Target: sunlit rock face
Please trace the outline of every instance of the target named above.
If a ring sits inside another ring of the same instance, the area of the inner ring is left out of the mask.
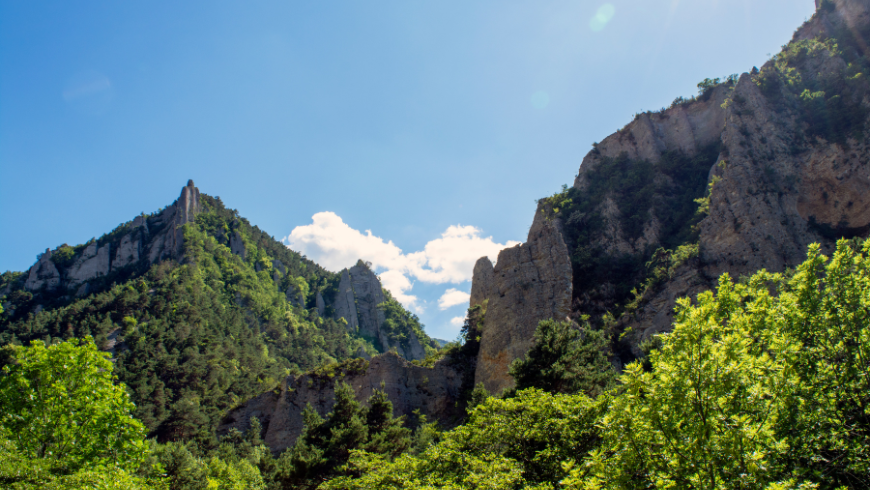
[[[383,351],[395,349],[400,356],[412,360],[424,359],[426,355],[425,349],[413,331],[409,332],[407,341],[403,343],[394,342],[389,339],[383,327],[385,320],[384,311],[377,306],[386,301],[380,281],[375,273],[371,270],[370,266],[360,261],[352,268],[343,270],[333,305],[336,318],[344,318],[347,323],[347,327],[350,332],[358,333],[369,339],[375,339]]]
[[[200,210],[199,191],[190,180],[187,186],[183,187],[178,200],[155,215],[149,216],[138,216],[121,227],[122,232],[114,238],[103,238],[91,242],[79,249],[69,262],[59,265],[50,259],[56,250],[48,249],[30,269],[24,287],[30,291],[74,291],[76,296],[81,296],[89,292],[86,283],[126,267],[135,266],[144,260],[150,265],[166,259],[183,261],[183,225],[193,221]]]
[[[365,403],[375,390],[384,390],[393,405],[394,416],[413,417],[414,410],[418,410],[431,421],[437,421],[444,427],[450,427],[456,424],[461,411],[457,406],[463,377],[446,362],[437,362],[433,368],[420,367],[410,363],[393,353],[385,353],[366,361],[362,359],[356,361],[360,367],[342,375],[336,372],[334,376],[311,374],[287,378],[280,390],[265,393],[230,411],[218,429],[218,434],[226,434],[232,427],[244,432],[249,427],[251,417],[257,417],[263,426],[265,443],[275,454],[292,446],[302,431],[304,424],[302,413],[308,403],[323,417],[332,410],[336,383],[343,382],[352,386],[358,401]]]
[[[713,288],[718,277],[726,271],[734,278],[762,269],[781,271],[803,262],[809,243],[819,243],[829,253],[838,237],[866,237],[870,231],[870,137],[866,118],[852,126],[864,135],[818,135],[800,113],[801,100],[784,87],[762,90],[762,74],[775,66],[773,60],[758,70],[741,75],[734,83],[717,86],[706,95],[659,112],[641,114],[622,129],[602,140],[583,160],[573,186],[579,191],[586,191],[597,166],[607,159],[627,158],[634,162],[658,162],[667,151],[689,156],[704,155],[703,149],[716,148],[708,163],[708,182],[713,182],[708,215],[696,225],[697,255],[681,265],[661,284],[647,292],[631,313],[621,316],[613,328],[624,352],[614,357],[614,364],[620,365],[620,355],[629,358],[643,356],[641,345],[671,328],[676,300]],[[593,302],[575,287],[572,309],[561,306],[571,302],[532,287],[506,301],[513,291],[501,283],[521,277],[513,265],[522,255],[511,248],[503,253],[493,271],[481,260],[475,268],[471,305],[489,300],[476,379],[496,391],[512,383],[506,373],[511,360],[523,354],[531,343],[535,315],[526,315],[529,321],[516,320],[527,311],[552,311],[552,318],[561,318],[619,310],[616,300],[607,301],[607,284]],[[828,51],[792,61],[808,81],[848,72],[848,56],[867,56],[866,37],[870,23],[870,2],[863,0],[834,0],[794,33],[794,41],[840,36],[857,35],[856,47],[840,42],[840,53]],[[639,235],[627,239],[620,225],[620,203],[612,196],[605,196],[596,208],[604,222],[603,231],[590,239],[607,254],[643,257],[669,238],[653,212]],[[565,255],[542,256],[551,270],[562,270],[576,244],[569,243]],[[870,97],[858,95],[850,98],[845,106],[870,109]],[[529,298],[537,298],[548,306],[543,308]],[[667,181],[667,176],[657,175],[653,178]],[[634,278],[639,286],[645,277]],[[531,238],[523,247],[533,247]]]
[[[493,394],[513,386],[513,380],[508,374],[508,367],[513,360],[524,356],[531,346],[535,329],[539,321],[549,319],[565,320],[570,313],[572,290],[572,270],[567,248],[563,239],[558,221],[546,218],[541,204],[539,205],[526,243],[502,250],[494,268],[487,258],[481,258],[476,265],[472,285],[472,305],[488,301],[475,374],[475,384],[482,383]]]
[[[108,244],[98,247],[96,242],[92,242],[84,249],[82,253],[66,273],[67,279],[66,283],[67,287],[74,288],[80,284],[91,279],[108,274],[109,269],[110,257],[110,245]]]
[[[27,279],[25,283],[26,290],[34,291],[42,289],[51,290],[55,290],[60,284],[60,274],[51,258],[52,254],[51,249],[46,249],[45,253],[40,256],[36,264],[30,268]]]

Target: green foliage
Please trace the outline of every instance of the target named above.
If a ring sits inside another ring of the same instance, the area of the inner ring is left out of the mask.
[[[592,329],[585,317],[583,327],[579,327],[568,321],[544,320],[538,323],[534,336],[534,344],[523,358],[515,360],[510,366],[509,373],[516,381],[516,391],[534,387],[552,393],[582,393],[595,397],[614,385],[615,374],[609,361],[609,341],[601,331]]]
[[[355,358],[343,361],[339,363],[332,363],[318,368],[310,372],[309,375],[314,378],[319,378],[325,381],[328,381],[337,376],[342,377],[362,374],[366,372],[369,366],[369,361],[362,358]]]
[[[485,319],[488,300],[484,300],[483,304],[473,305],[467,310],[467,314],[459,335],[458,342],[445,352],[447,363],[462,374],[461,395],[459,403],[467,403],[472,400],[472,393],[475,388],[474,381],[481,336],[485,327]]]
[[[863,488],[870,486],[870,364],[870,244],[841,240],[831,261],[820,254],[818,245],[811,246],[807,261],[788,275],[760,272],[736,285],[724,274],[716,292],[701,293],[696,302],[680,299],[673,332],[659,337],[660,347],[650,352],[648,370],[638,362],[627,366],[621,379],[623,385],[593,400],[582,394],[553,394],[535,389],[519,390],[514,397],[504,399],[482,396],[465,424],[440,435],[441,440],[416,455],[406,453],[395,459],[352,449],[347,473],[323,484],[322,489],[405,488],[569,488],[586,489],[693,488],[697,489],[764,488],[769,490]],[[695,252],[685,250],[658,260],[662,265],[676,263]],[[565,327],[551,322],[549,330]]]
[[[32,460],[46,460],[58,469],[72,471],[87,467],[99,465],[130,469],[137,467],[144,455],[144,426],[130,415],[134,408],[123,385],[113,385],[112,365],[88,337],[84,341],[74,340],[46,347],[42,342],[35,341],[28,347],[14,347],[14,361],[5,365],[0,376],[0,424],[11,433],[13,442],[22,455]]]
[[[77,249],[66,244],[62,244],[53,251],[50,260],[60,267],[67,267],[72,264],[73,261],[78,250]]]
[[[398,488],[409,489],[434,488],[483,488],[500,489],[523,488],[554,488],[566,474],[562,463],[582,455],[596,446],[599,439],[594,424],[602,408],[584,395],[551,394],[533,389],[519,391],[513,399],[488,398],[473,410],[467,423],[443,435],[444,439],[417,456],[403,455],[391,462],[386,458],[364,452],[354,452],[349,464],[356,475],[335,479],[322,487],[329,489],[346,489]]]
[[[868,33],[842,29],[825,39],[805,39],[794,41],[783,47],[783,51],[774,58],[773,66],[763,69],[754,80],[779,111],[796,109],[799,119],[806,127],[806,138],[811,142],[816,137],[822,137],[829,141],[844,144],[848,138],[862,139],[869,111],[862,101],[870,92],[870,85],[866,79],[866,74],[870,68],[863,53],[863,40]],[[836,56],[844,59],[846,63],[831,63],[826,60]]]
[[[870,381],[865,374],[870,368],[870,243],[859,249],[851,242],[840,241],[833,259],[827,262],[816,244],[791,279],[761,271],[744,284],[733,284],[726,274],[720,280],[717,293],[702,293],[694,306],[688,299],[680,300],[673,332],[661,337],[661,348],[650,354],[651,371],[647,372],[638,364],[628,365],[622,378],[625,393],[610,396],[608,413],[599,422],[604,442],[587,463],[573,469],[568,487],[585,488],[796,488],[800,484],[829,488],[866,488],[870,482],[870,421],[867,416],[870,405]]]
[[[337,383],[335,390],[335,403],[331,412],[324,419],[308,404],[303,414],[305,424],[303,432],[293,447],[283,453],[279,459],[276,480],[286,487],[297,488],[315,488],[322,482],[343,472],[342,468],[354,450],[362,450],[391,459],[412,447],[411,430],[403,427],[404,417],[394,418],[392,404],[383,391],[375,390],[365,408],[356,400],[353,388],[344,383]]]
[[[197,454],[190,443],[170,442],[162,445],[151,440],[151,454],[140,469],[140,474],[158,480],[166,482],[172,490],[243,489],[266,489],[266,483],[274,474],[275,462],[259,435],[260,426],[258,420],[253,418],[251,431],[244,436],[233,430],[218,446],[210,451]]]
[[[92,295],[69,302],[14,289],[5,300],[11,310],[0,316],[0,344],[14,344],[39,339],[51,343],[77,337],[93,336],[98,347],[108,346],[109,336],[113,337],[116,376],[130,388],[137,418],[143,422],[151,435],[163,441],[196,438],[205,441],[212,439],[214,427],[226,411],[246,399],[275,387],[283,377],[354,357],[359,349],[374,351],[364,339],[351,337],[343,326],[328,318],[320,318],[317,312],[290,304],[285,293],[290,286],[310,299],[314,295],[307,289],[327,291],[335,277],[256,229],[215,199],[201,194],[203,209],[194,222],[184,226],[186,264],[165,261]],[[246,242],[247,256],[245,261],[227,248],[228,236],[237,233]],[[281,262],[288,273],[255,269],[267,259]],[[5,274],[4,282],[20,285],[20,275]],[[46,310],[30,315],[37,302],[46,306]]]
[[[662,248],[656,250],[646,265],[647,276],[638,288],[633,290],[634,298],[625,305],[625,313],[632,313],[638,309],[643,301],[647,299],[669,280],[674,278],[679,267],[698,256],[699,250],[698,242],[679,246],[676,250],[669,250]]]

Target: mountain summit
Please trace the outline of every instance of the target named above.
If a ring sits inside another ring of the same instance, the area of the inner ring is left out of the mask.
[[[408,359],[421,359],[438,346],[424,332],[417,318],[396,302],[367,265],[362,263],[338,273],[330,272],[291,250],[224,205],[220,198],[203,195],[190,179],[174,203],[154,213],[137,216],[103,236],[75,246],[65,244],[46,250],[26,273],[3,273],[0,290],[5,312],[0,317],[0,345],[42,339],[51,342],[88,335],[112,354],[118,378],[131,388],[139,417],[153,434],[163,439],[185,438],[197,433],[209,434],[226,409],[265,390],[279,386],[285,376],[359,356],[368,357],[391,350]]]

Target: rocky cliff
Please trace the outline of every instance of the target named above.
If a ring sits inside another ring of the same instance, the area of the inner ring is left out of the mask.
[[[52,250],[48,249],[29,270],[24,287],[29,291],[61,292],[67,290],[81,296],[88,292],[87,282],[107,276],[110,272],[138,264],[143,259],[148,266],[167,258],[181,260],[183,252],[183,232],[181,226],[194,220],[200,209],[199,192],[191,180],[182,189],[180,197],[172,204],[158,213],[148,216],[138,216],[108,235],[75,249],[65,245]],[[58,252],[63,252],[64,256],[60,260]]]
[[[414,411],[419,410],[431,421],[437,421],[444,427],[454,426],[462,412],[457,406],[463,377],[444,360],[429,368],[413,365],[390,351],[368,360],[360,359],[322,368],[312,373],[296,377],[287,378],[280,389],[262,394],[230,412],[218,429],[219,434],[226,434],[232,427],[244,432],[249,426],[251,417],[257,417],[263,426],[265,442],[275,454],[293,445],[303,428],[302,410],[309,404],[324,416],[333,408],[336,382],[344,382],[353,387],[359,401],[365,402],[377,388],[386,393],[393,404],[394,415],[411,417]]]
[[[400,342],[390,339],[384,325],[386,318],[384,310],[380,305],[387,300],[378,277],[371,269],[370,265],[360,261],[353,268],[343,270],[333,305],[336,318],[345,318],[349,332],[361,335],[370,340],[384,351],[395,349],[400,356],[410,360],[418,360],[426,357],[426,350],[414,330],[407,332],[407,338]]]
[[[487,257],[480,258],[475,266],[472,284],[472,306],[487,301],[485,326],[482,332],[475,376],[475,384],[482,383],[493,394],[512,386],[513,380],[508,374],[508,367],[513,360],[524,355],[530,346],[537,322],[548,318],[567,319],[570,312],[572,292],[572,271],[567,249],[557,220],[548,218],[541,203],[536,212],[526,243],[502,250],[494,267]]]
[[[560,206],[551,228],[561,230],[566,246],[551,248],[560,252],[541,256],[535,268],[556,271],[557,277],[573,277],[573,289],[565,287],[572,318],[586,313],[598,320],[609,311],[617,320],[608,326],[613,336],[617,365],[642,355],[642,345],[670,327],[675,299],[709,289],[724,271],[736,278],[763,268],[779,272],[803,261],[809,243],[818,242],[829,251],[838,237],[866,237],[870,228],[870,149],[867,144],[870,89],[866,39],[870,38],[870,3],[865,0],[821,1],[817,13],[796,32],[792,42],[759,70],[701,84],[699,97],[676,100],[668,110],[639,114],[631,123],[597,144],[583,159],[572,188],[543,201]],[[489,299],[477,378],[493,388],[504,385],[507,362],[526,351],[538,316],[503,314],[529,304],[529,297],[538,298],[532,310],[564,318],[566,299],[550,294],[551,288],[533,284],[502,306],[502,285],[483,285],[495,283],[527,284],[526,273],[500,258],[493,275],[482,258],[475,269],[471,304]],[[504,251],[504,259],[512,262],[517,251]],[[517,248],[534,249],[531,235],[528,243]]]

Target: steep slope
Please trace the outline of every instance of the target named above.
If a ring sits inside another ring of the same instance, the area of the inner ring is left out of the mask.
[[[573,186],[543,200],[534,218],[554,221],[552,243],[565,242],[566,254],[546,257],[535,269],[560,271],[548,277],[571,276],[571,318],[588,315],[611,334],[617,365],[640,356],[655,334],[670,328],[675,300],[711,288],[713,280],[725,271],[736,278],[763,268],[780,272],[804,260],[808,243],[818,242],[829,252],[838,237],[866,237],[870,228],[870,149],[867,144],[870,89],[866,39],[870,39],[870,3],[865,0],[822,1],[815,15],[795,33],[794,39],[758,71],[701,82],[698,98],[678,99],[667,110],[639,114],[632,122],[596,145],[583,160]],[[490,387],[499,388],[511,385],[503,371],[508,363],[525,352],[539,317],[514,315],[518,302],[498,302],[503,290],[488,283],[527,284],[522,268],[503,267],[499,276],[481,267],[474,270],[471,305],[489,300],[481,348],[481,367],[487,370],[485,357],[499,358],[497,374],[480,374]],[[532,308],[561,318],[565,309],[562,297],[545,294],[548,288],[532,285],[522,298],[539,298]],[[500,253],[498,264],[516,254],[510,249]],[[535,247],[531,233],[525,248]],[[562,265],[570,260],[570,272]]]
[[[46,251],[27,273],[4,273],[0,279],[0,300],[5,308],[0,317],[0,345],[38,340],[52,341],[89,335],[112,354],[118,379],[128,385],[138,408],[136,414],[153,434],[165,440],[213,436],[213,428],[226,411],[258,393],[275,388],[284,377],[362,355],[371,356],[401,344],[402,339],[419,338],[417,354],[423,358],[432,343],[414,317],[383,292],[374,274],[369,284],[382,304],[368,304],[370,310],[380,313],[381,324],[370,326],[376,332],[394,332],[387,342],[374,344],[334,312],[333,302],[342,278],[297,254],[222,204],[221,200],[201,193],[190,181],[176,202],[154,214],[139,216],[98,239],[73,247],[65,244]]]

